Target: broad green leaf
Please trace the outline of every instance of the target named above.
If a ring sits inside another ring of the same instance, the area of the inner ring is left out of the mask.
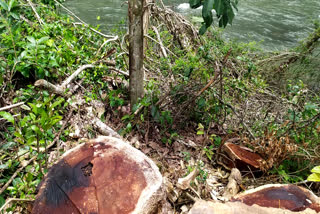
[[[1,207],[5,204],[5,200],[3,196],[1,194],[0,197],[0,207]]]
[[[19,108],[21,108],[25,110],[30,111],[32,109],[30,107],[24,104]]]
[[[49,111],[53,110],[56,106],[60,105],[61,103],[65,101],[65,100],[66,99],[62,98],[56,101],[49,107]]]
[[[13,17],[14,19],[19,20],[20,18],[18,14],[14,12],[10,12],[9,15]]]
[[[27,36],[27,40],[33,44],[36,44],[36,42],[35,38],[31,36]]]
[[[201,0],[189,0],[190,7],[194,9],[199,7],[200,5],[201,7]]]
[[[320,174],[316,173],[314,173],[310,175],[307,179],[309,181],[320,182]]]
[[[28,104],[32,109],[32,110],[36,115],[38,112],[38,108],[35,104],[31,103],[28,103]]]
[[[9,142],[5,144],[1,147],[1,149],[6,150],[10,148],[15,146],[17,144],[14,142]]]
[[[311,172],[320,174],[320,166],[317,166],[315,167],[311,170]]]
[[[228,6],[227,11],[228,20],[230,21],[228,21],[231,25],[233,20],[235,16],[235,15],[231,6]]]
[[[54,43],[54,40],[53,39],[49,39],[46,43],[49,47],[52,47]]]
[[[0,5],[4,10],[8,11],[8,5],[2,0],[0,0]]]
[[[206,33],[207,28],[205,23],[203,23],[199,31],[200,36],[201,35],[204,35],[205,31]]]
[[[38,40],[38,44],[42,44],[50,39],[48,38],[50,37],[45,36],[47,37],[43,37]],[[43,49],[45,46],[42,46]],[[41,47],[40,45],[39,47]]]
[[[202,17],[203,17],[207,27],[208,27],[212,24],[213,20],[212,16],[212,12],[214,0],[205,0],[203,6],[202,13]]]
[[[11,122],[13,125],[15,121],[14,122],[14,118],[10,113],[2,111],[1,113],[0,111],[0,116],[5,119],[9,122]]]
[[[15,0],[10,0],[8,6],[8,11],[12,11],[11,10],[14,6]]]
[[[223,13],[224,8],[224,4],[223,0],[215,0],[214,3],[215,9],[218,16],[222,15]]]
[[[39,127],[35,126],[37,125],[32,125],[31,128],[33,131],[39,135],[41,135],[41,131],[40,131]]]
[[[203,135],[204,133],[204,131],[202,130],[198,130],[197,133],[197,135]]]

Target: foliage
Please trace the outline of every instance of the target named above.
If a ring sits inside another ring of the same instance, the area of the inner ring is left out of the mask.
[[[226,27],[228,23],[229,24],[232,24],[232,22],[235,16],[234,11],[234,10],[238,10],[237,8],[238,0],[189,0],[190,7],[195,9],[201,6],[203,6],[202,11],[202,16],[204,21],[199,31],[200,34],[203,35],[213,22],[213,18],[212,11],[214,9],[216,13],[220,27]]]
[[[314,167],[311,171],[312,173],[313,174],[309,175],[310,176],[306,179],[310,181],[320,182],[320,166],[318,166]]]

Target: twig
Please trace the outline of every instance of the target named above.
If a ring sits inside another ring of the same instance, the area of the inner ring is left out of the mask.
[[[83,25],[87,27],[88,27],[90,28],[89,29],[102,36],[106,38],[114,38],[114,36],[104,34],[98,31],[93,28],[89,27],[89,25],[86,23],[81,19],[77,16],[70,10],[62,4],[56,0],[54,0],[55,2],[68,12],[82,23],[72,23],[76,25],[77,25],[81,24],[79,25]]]
[[[161,40],[160,34],[159,33],[156,27],[154,26],[152,26],[153,31],[155,32],[160,46],[162,53],[165,58],[167,58],[167,54],[163,44]]]
[[[0,208],[0,212],[2,212],[8,204],[15,201],[19,201],[30,202],[34,201],[34,199],[26,199],[14,198],[10,198],[10,199],[6,201],[4,205]]]
[[[243,118],[241,118],[241,117],[235,109],[234,107],[229,104],[224,102],[220,97],[213,95],[224,105],[225,105],[231,109],[234,113],[241,121],[241,122],[243,125],[247,130],[253,139],[257,139],[256,138],[251,130],[243,120]]]
[[[155,42],[161,46],[161,44],[159,42],[148,35],[143,35],[146,37]],[[169,53],[170,51],[170,54],[173,54],[171,55],[176,56],[174,53],[167,48],[163,46]]]
[[[124,75],[129,77],[129,73],[127,72],[122,71],[117,69],[113,67],[110,68],[111,71],[115,71],[116,72]]]
[[[32,0],[27,0],[28,3],[31,7],[33,11],[34,12],[37,19],[40,24],[43,25],[44,23],[42,20],[34,7],[32,2],[30,1]]]
[[[96,54],[96,56],[100,53],[101,49],[109,42],[117,40],[119,37],[118,36],[114,36],[116,37],[107,40],[101,45]]]
[[[0,111],[4,111],[12,108],[18,107],[24,104],[24,102],[19,102],[21,103],[18,103],[7,106],[0,108]]]

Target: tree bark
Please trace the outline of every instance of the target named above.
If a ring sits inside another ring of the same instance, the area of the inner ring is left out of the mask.
[[[131,109],[144,94],[144,72],[143,68],[144,50],[143,24],[144,4],[144,0],[129,0],[129,6],[128,10],[129,20],[129,65],[130,83],[129,88],[130,86],[130,97]]]

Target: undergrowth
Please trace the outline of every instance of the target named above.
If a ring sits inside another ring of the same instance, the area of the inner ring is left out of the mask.
[[[189,131],[204,138],[201,144],[205,155],[211,162],[216,154],[220,145],[229,138],[236,136],[242,139],[243,144],[253,149],[263,157],[262,169],[270,174],[276,174],[282,182],[297,182],[306,179],[312,167],[319,164],[320,97],[301,81],[288,81],[289,76],[282,80],[287,86],[279,88],[274,85],[262,70],[273,62],[264,58],[262,52],[256,57],[258,49],[254,43],[242,44],[222,40],[220,29],[213,28],[195,44],[190,44],[188,48],[181,44],[165,25],[160,26],[159,33],[169,57],[164,57],[158,42],[156,33],[150,27],[149,36],[154,40],[148,40],[145,56],[145,66],[146,70],[145,95],[131,113],[129,112],[128,85],[128,77],[113,70],[128,70],[127,42],[125,32],[113,31],[118,34],[120,39],[104,44],[107,39],[93,31],[86,25],[76,25],[71,17],[58,13],[53,2],[37,2],[37,11],[44,23],[40,24],[31,8],[22,0],[0,0],[0,106],[23,102],[20,108],[15,108],[0,112],[0,140],[1,144],[0,171],[1,177],[0,182],[3,186],[22,165],[28,164],[0,194],[0,207],[8,197],[21,198],[34,198],[37,186],[50,166],[63,151],[62,146],[73,140],[69,134],[75,132],[77,125],[71,125],[64,129],[69,114],[78,109],[75,116],[81,118],[82,107],[89,106],[95,101],[103,102],[102,113],[98,113],[100,120],[115,124],[121,136],[130,137],[138,134],[143,142],[147,143],[151,140],[169,147]],[[50,91],[32,86],[37,79],[44,79],[55,84],[59,84],[81,65],[99,63],[96,67],[82,73],[73,87],[80,85],[80,93],[69,98],[53,95]],[[94,127],[86,124],[82,137],[93,137],[98,134]],[[80,94],[86,101],[75,108],[73,106],[77,99]],[[54,147],[49,147],[53,143],[57,144],[57,156],[51,156]],[[105,60],[114,60],[112,67],[105,64]],[[281,62],[278,67],[272,67],[275,71],[281,68]],[[201,179],[207,179],[203,170]],[[157,20],[153,20],[151,24],[157,25]],[[308,60],[309,55],[300,60]],[[17,209],[15,204],[10,210]],[[34,161],[28,162],[32,157]]]

